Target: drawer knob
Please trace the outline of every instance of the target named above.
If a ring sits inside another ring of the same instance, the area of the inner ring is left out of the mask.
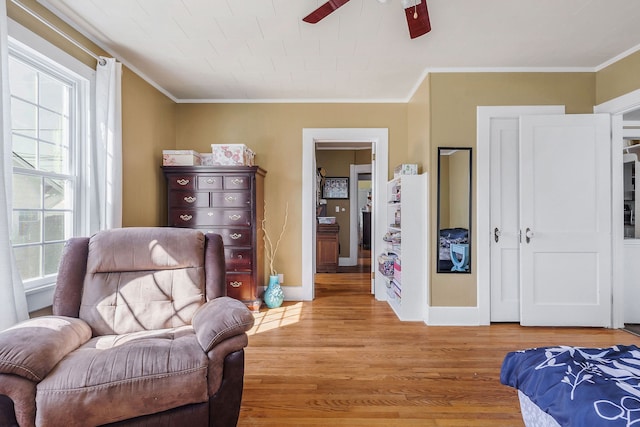
[[[176,180],[177,184],[182,185],[180,186],[184,186],[188,184],[189,184],[190,180],[188,179],[180,179]]]
[[[237,199],[237,197],[233,196],[226,196],[226,201],[231,202],[236,201]]]
[[[192,215],[184,214],[182,215],[180,215],[180,219],[182,219],[184,221],[188,221],[192,219]]]
[[[240,184],[244,182],[244,180],[240,178],[234,178],[232,181],[232,183],[236,185]]]
[[[213,178],[208,178],[206,181],[206,183],[211,184],[215,183],[215,179]]]
[[[234,233],[230,235],[231,239],[236,240],[242,237],[242,234],[238,233]]]
[[[196,197],[191,196],[187,196],[183,198],[185,202],[190,203],[194,203],[196,201]]]
[[[214,213],[210,211],[206,214],[210,217],[211,217],[215,214]]]
[[[232,214],[234,215],[229,215],[229,219],[235,221],[239,220],[241,217],[241,215],[237,214]]]
[[[241,254],[240,254],[236,257],[239,259],[243,259],[243,255]]]
[[[235,287],[233,288],[237,288],[241,286],[242,286],[242,281],[231,281],[233,282],[229,282],[230,286]]]

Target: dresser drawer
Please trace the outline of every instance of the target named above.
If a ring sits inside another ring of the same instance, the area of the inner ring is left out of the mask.
[[[226,273],[227,292],[227,296],[243,301],[249,301],[257,299],[256,288],[253,283],[253,275],[246,273]]]
[[[253,249],[231,248],[226,247],[225,250],[225,260],[226,268],[227,272],[252,272]]]
[[[229,246],[251,246],[252,242],[252,234],[251,229],[247,228],[221,228],[212,231],[219,234],[222,236],[224,245]]]
[[[232,176],[224,176],[224,189],[234,189],[232,190],[241,189],[250,189],[251,180],[249,176],[242,175],[240,176],[236,176],[230,175]]]
[[[170,206],[175,207],[209,207],[209,201],[210,193],[206,192],[180,191],[169,191],[169,202]]]
[[[220,210],[216,212],[220,215],[216,217],[216,221],[215,225],[240,226],[247,226],[247,227],[251,225],[251,212],[246,210]]]
[[[197,209],[172,209],[169,215],[169,226],[187,227],[208,226],[220,225],[222,220],[222,212],[211,209]]]
[[[218,192],[216,193],[211,193],[212,206],[218,207],[238,207],[249,208],[251,204],[251,194],[248,192]]]
[[[222,209],[172,209],[169,218],[170,225],[182,227],[211,226],[238,226],[249,227],[251,224],[251,214],[249,211],[237,210],[223,210]]]
[[[167,176],[168,189],[195,189],[196,179],[194,175],[172,175]]]
[[[215,175],[201,175],[197,177],[198,189],[204,190],[208,190],[223,189],[223,177]]]

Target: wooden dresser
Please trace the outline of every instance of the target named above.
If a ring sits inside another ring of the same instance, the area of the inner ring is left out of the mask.
[[[227,292],[228,296],[241,300],[251,309],[255,311],[259,310],[261,303],[258,293],[258,286],[266,284],[264,273],[264,244],[261,224],[264,213],[264,178],[267,172],[255,166],[164,166],[163,171],[167,181],[168,226],[195,228],[221,235],[225,246]]]
[[[338,268],[339,252],[339,224],[317,224],[316,235],[316,272],[321,273],[336,273]]]

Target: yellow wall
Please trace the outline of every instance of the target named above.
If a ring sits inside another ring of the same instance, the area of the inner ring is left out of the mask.
[[[124,68],[122,80],[123,95],[122,104],[123,170],[123,227],[166,225],[166,186],[161,169],[162,159],[162,150],[175,148],[176,123],[175,118],[176,104],[164,95],[128,69]]]
[[[636,52],[612,64],[596,73],[596,105],[610,100],[640,88],[640,52]]]
[[[429,85],[430,83],[430,77],[428,74],[418,87],[408,103],[407,115],[408,119],[408,163],[418,163],[419,170],[418,173],[429,172],[431,151],[429,150],[430,142],[430,123],[431,118]],[[430,174],[430,180],[434,178]]]
[[[566,105],[566,113],[589,113],[595,105],[640,88],[640,53],[635,53],[596,73],[434,73],[425,78],[407,104],[176,104],[125,67],[123,76],[124,225],[165,225],[165,186],[160,170],[161,149],[192,149],[209,152],[211,143],[246,143],[256,151],[258,164],[267,170],[266,199],[276,227],[282,222],[285,201],[290,203],[289,223],[281,249],[276,260],[279,270],[287,274],[287,285],[299,285],[301,280],[301,154],[302,128],[376,127],[389,129],[390,144],[388,176],[392,176],[393,167],[401,163],[418,163],[423,171],[430,171],[430,194],[431,304],[438,306],[472,306],[476,304],[476,247],[472,247],[473,273],[469,275],[435,274],[436,226],[436,178],[437,146],[476,146],[476,107],[480,105]],[[90,66],[95,68],[95,60],[21,11],[10,0],[6,0],[8,16],[24,25]],[[98,54],[105,54],[99,48],[41,6],[36,0],[21,0]],[[473,185],[475,190],[477,152],[473,151]],[[474,191],[473,201],[474,223],[476,202]],[[471,239],[476,242],[476,229]]]
[[[473,213],[472,224],[475,224],[476,200],[475,192],[476,180],[476,116],[477,106],[503,105],[566,105],[566,113],[588,113],[592,111],[595,100],[595,73],[435,73],[430,75],[429,85],[430,107],[430,171],[437,171],[437,147],[472,147],[473,170],[472,175],[473,201],[472,199]],[[431,257],[430,272],[431,290],[430,301],[432,306],[476,306],[477,292],[476,284],[477,260],[477,230],[472,226],[472,274],[438,274],[435,269],[438,238],[436,221],[437,205],[437,180],[433,175],[430,181],[430,245]]]
[[[407,104],[255,104],[177,104],[177,125],[176,148],[206,152],[211,150],[210,143],[245,143],[255,151],[257,164],[267,171],[265,182],[265,197],[268,207],[268,215],[276,219],[274,228],[267,224],[270,233],[274,233],[284,214],[285,203],[289,202],[289,217],[288,226],[275,261],[278,271],[286,275],[285,286],[300,286],[302,282],[301,200],[302,196],[302,129],[307,128],[389,128],[389,173],[391,177],[394,164],[407,163]]]

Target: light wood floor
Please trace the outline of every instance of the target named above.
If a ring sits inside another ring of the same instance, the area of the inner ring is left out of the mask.
[[[616,344],[640,344],[640,338],[620,330],[564,328],[524,328],[514,324],[498,324],[487,327],[431,327],[419,322],[399,322],[386,303],[377,301],[369,293],[370,284],[367,273],[352,272],[341,274],[317,274],[316,279],[316,299],[312,302],[285,302],[281,308],[272,310],[263,309],[256,316],[256,325],[250,334],[246,355],[245,387],[238,426],[522,426],[516,391],[499,383],[499,372],[504,355],[509,351],[531,347],[562,344],[601,347]]]

